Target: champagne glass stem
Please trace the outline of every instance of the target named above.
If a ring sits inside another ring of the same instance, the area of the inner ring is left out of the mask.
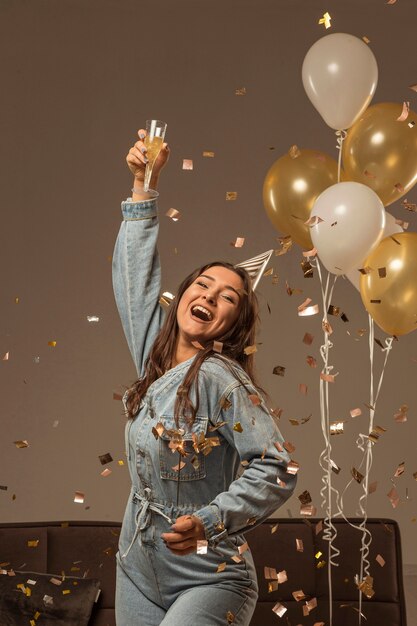
[[[152,173],[153,165],[154,164],[148,163],[147,162],[145,170],[144,185],[144,191],[147,192],[149,191],[149,187]]]

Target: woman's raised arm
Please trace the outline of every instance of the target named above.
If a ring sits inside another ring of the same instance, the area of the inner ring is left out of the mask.
[[[146,134],[145,130],[138,131],[139,141],[130,149],[126,159],[128,166],[134,177],[132,197],[122,203],[123,219],[116,242],[113,258],[113,284],[116,302],[128,344],[139,376],[141,376],[144,363],[163,321],[163,311],[159,305],[160,283],[160,265],[157,247],[158,226],[157,209],[157,192],[143,192],[143,182],[146,163],[146,149],[142,140]],[[151,187],[155,191],[161,170],[169,158],[169,148],[165,143],[154,165]]]

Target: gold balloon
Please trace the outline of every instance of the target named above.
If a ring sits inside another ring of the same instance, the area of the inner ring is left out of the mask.
[[[263,190],[263,199],[266,212],[274,227],[283,233],[291,235],[294,241],[304,248],[311,249],[313,245],[310,236],[310,228],[304,223],[309,219],[312,208],[316,199],[325,189],[338,182],[337,171],[337,162],[326,154],[316,150],[303,149],[293,146],[286,155],[281,157],[272,165],[265,178]]]
[[[363,183],[375,191],[385,206],[387,206],[401,197],[417,182],[417,114],[410,110],[407,118],[403,121],[396,121],[403,111],[403,105],[396,103],[382,103],[371,106],[367,109],[349,130],[343,145],[343,165],[347,180]]]
[[[402,335],[417,329],[417,233],[404,233],[397,233],[382,240],[366,260],[365,266],[372,268],[370,272],[360,277],[360,292],[365,307],[375,321],[386,333],[394,335]]]

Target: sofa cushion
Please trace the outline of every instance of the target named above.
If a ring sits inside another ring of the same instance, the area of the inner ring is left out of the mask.
[[[87,626],[95,602],[99,593],[100,584],[98,580],[84,578],[66,577],[62,580],[58,575],[26,571],[9,572],[2,570],[4,572],[0,577],[0,625],[5,626],[19,626],[32,623],[36,624],[39,618],[43,626],[54,626],[58,623],[62,626]],[[55,580],[57,584],[51,583],[51,578]]]

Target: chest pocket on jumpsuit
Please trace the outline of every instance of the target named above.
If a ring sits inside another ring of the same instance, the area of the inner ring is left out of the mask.
[[[208,417],[196,416],[195,420],[191,428],[186,426],[181,436],[177,437],[178,429],[174,417],[161,416],[160,420],[165,428],[164,432],[159,436],[159,449],[160,475],[162,479],[165,479],[178,481],[178,467],[181,462],[181,468],[179,472],[179,481],[186,481],[199,480],[206,477],[206,471],[204,454],[201,452],[196,452],[193,445],[196,437],[206,434],[208,422]],[[175,445],[182,442],[183,449],[186,453],[186,456],[181,456]]]

